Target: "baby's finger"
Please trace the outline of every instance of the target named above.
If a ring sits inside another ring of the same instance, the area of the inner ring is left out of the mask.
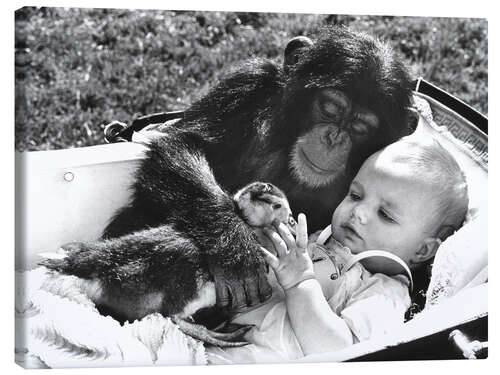
[[[302,213],[298,215],[297,234],[296,244],[299,249],[303,252],[306,252],[307,250],[308,237],[307,230],[307,223],[306,216]]]
[[[280,222],[276,224],[277,229],[281,237],[284,241],[288,249],[290,250],[296,246],[295,239],[287,227],[282,223]]]
[[[279,263],[279,261],[277,257],[272,254],[267,250],[264,247],[260,246],[260,249],[264,258],[269,265],[270,267],[274,269],[278,267]]]
[[[263,231],[273,244],[279,258],[280,257],[285,256],[287,253],[287,248],[286,244],[278,233],[267,228],[263,228]]]
[[[263,229],[259,228],[259,229],[254,231],[257,237],[259,244],[261,245],[267,250],[273,254],[277,253],[276,252],[276,251],[273,244],[270,240],[267,235],[264,234]]]

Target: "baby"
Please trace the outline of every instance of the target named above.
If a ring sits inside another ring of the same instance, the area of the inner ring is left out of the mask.
[[[308,238],[306,218],[302,213],[298,217],[297,234],[295,238],[283,224],[274,230],[264,230],[275,248],[261,249],[284,293],[275,293],[275,303],[241,315],[234,321],[257,324],[256,329],[252,330],[249,339],[256,346],[245,349],[235,358],[235,362],[272,361],[277,358],[266,357],[263,347],[272,348],[282,359],[292,359],[314,353],[338,350],[358,341],[391,331],[404,322],[404,315],[410,304],[409,289],[411,282],[411,272],[432,258],[442,242],[462,225],[468,208],[468,195],[465,177],[453,157],[436,141],[425,141],[409,136],[376,153],[367,159],[352,182],[348,194],[333,213],[331,226],[320,235],[314,234]],[[333,237],[324,242],[330,232]],[[365,254],[372,255],[363,259]]]

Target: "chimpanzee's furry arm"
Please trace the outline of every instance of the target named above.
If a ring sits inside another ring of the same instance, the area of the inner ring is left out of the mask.
[[[218,185],[203,152],[206,141],[196,134],[178,129],[172,128],[165,135],[153,141],[136,174],[131,203],[117,214],[105,230],[103,238],[113,238],[149,227],[156,227],[167,224],[190,239],[199,249],[216,284],[218,305],[236,308],[257,303],[270,295],[271,291],[266,278],[265,263],[260,254],[254,234],[237,214],[231,197]],[[141,241],[141,237],[137,237],[137,241]]]
[[[212,89],[209,94],[197,101],[187,110],[183,119],[173,126],[168,125],[160,128],[166,135],[152,143],[144,161],[136,173],[131,203],[119,212],[104,231],[103,238],[114,238],[140,230],[170,224],[177,230],[189,236],[200,248],[215,280],[218,305],[236,308],[246,304],[251,305],[266,299],[271,293],[265,274],[264,262],[261,258],[253,235],[243,221],[234,212],[233,202],[216,181],[211,166],[223,185],[230,188],[229,180],[235,178],[239,181],[233,188],[238,188],[254,180],[240,178],[243,169],[239,168],[242,150],[255,144],[259,123],[251,120],[263,116],[270,115],[266,111],[283,85],[281,67],[268,61],[258,59],[241,66]],[[231,160],[228,154],[241,155]],[[220,169],[221,164],[225,166],[224,171]]]

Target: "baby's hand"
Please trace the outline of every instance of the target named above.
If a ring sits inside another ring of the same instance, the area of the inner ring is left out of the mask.
[[[312,261],[307,251],[307,244],[308,242],[306,218],[304,214],[299,214],[298,218],[297,233],[297,238],[295,239],[286,226],[281,222],[277,228],[278,232],[273,231],[265,228],[264,232],[272,242],[278,256],[274,255],[263,247],[261,249],[266,260],[274,271],[277,279],[284,290],[290,289],[305,280],[315,278]]]

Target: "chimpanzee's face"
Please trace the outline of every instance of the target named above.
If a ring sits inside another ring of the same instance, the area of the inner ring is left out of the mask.
[[[347,165],[349,156],[354,146],[362,144],[369,141],[371,137],[375,135],[379,126],[379,120],[375,113],[352,101],[346,94],[339,90],[331,88],[324,88],[317,92],[311,103],[309,116],[306,116],[313,125],[308,132],[299,137],[292,148],[290,161],[293,172],[298,181],[312,188],[321,187],[331,183],[344,172]]]

